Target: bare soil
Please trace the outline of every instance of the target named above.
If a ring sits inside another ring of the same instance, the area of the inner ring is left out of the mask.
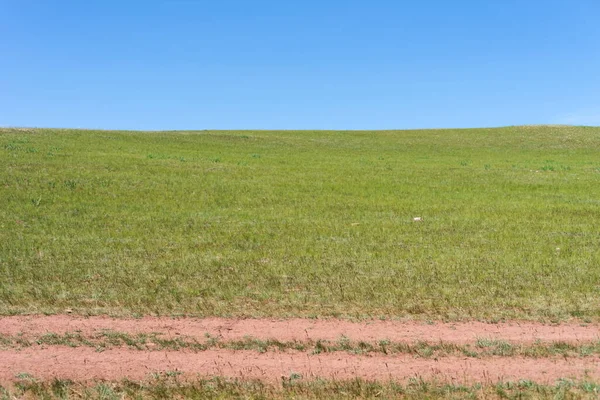
[[[91,347],[41,346],[0,349],[0,383],[13,383],[19,374],[26,373],[43,380],[59,378],[81,381],[133,379],[142,380],[158,373],[176,373],[187,378],[199,376],[219,376],[262,380],[274,382],[300,375],[304,378],[345,379],[359,377],[372,380],[389,380],[404,381],[415,377],[455,383],[493,383],[501,381],[526,379],[546,384],[553,383],[559,378],[600,380],[600,356],[531,358],[494,356],[481,358],[448,356],[436,358],[421,358],[405,354],[388,355],[382,354],[359,355],[342,352],[319,354],[295,351],[269,351],[265,353],[249,350],[210,349],[198,352],[184,350],[162,351],[144,351],[127,348],[115,348],[99,351]],[[411,343],[425,341],[432,343],[473,344],[479,339],[495,339],[517,344],[544,342],[590,343],[600,340],[600,325],[576,322],[553,325],[517,321],[495,324],[476,322],[454,323],[435,323],[383,321],[353,322],[337,320],[320,320],[218,319],[168,318],[114,319],[106,317],[57,316],[21,316],[0,318],[0,335],[31,337],[48,333],[76,333],[88,335],[107,330],[136,334],[155,333],[167,338],[182,336],[203,339],[209,334],[224,341],[244,339],[248,337],[286,341],[338,340],[343,336],[351,340],[371,342],[382,340]]]
[[[175,318],[146,317],[138,319],[115,319],[107,317],[83,317],[64,315],[52,316],[26,316],[0,317],[0,334],[14,335],[22,332],[32,334],[78,332],[89,334],[104,330],[111,330],[133,334],[144,333],[160,333],[170,337],[180,335],[201,338],[208,334],[227,340],[243,339],[248,336],[263,339],[277,339],[281,341],[324,340],[337,340],[342,336],[358,341],[390,340],[397,342],[414,342],[418,341],[437,342],[441,341],[458,344],[469,344],[480,338],[502,340],[518,343],[531,343],[537,341],[554,341],[577,342],[600,340],[600,324],[587,324],[579,322],[556,324],[546,324],[516,321],[501,323],[468,322],[460,323],[428,323],[412,321],[387,321],[376,320],[359,322],[331,319],[297,319],[277,320],[273,319]]]

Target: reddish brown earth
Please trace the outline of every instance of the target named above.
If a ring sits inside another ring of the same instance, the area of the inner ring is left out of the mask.
[[[435,358],[421,358],[406,354],[387,355],[376,353],[358,355],[340,351],[322,354],[294,351],[269,351],[265,353],[249,350],[238,351],[216,348],[203,351],[175,350],[139,350],[127,348],[112,348],[99,352],[91,347],[40,346],[2,347],[0,340],[0,382],[12,383],[18,374],[27,373],[39,379],[63,378],[77,381],[133,379],[138,380],[148,378],[154,373],[177,371],[185,377],[206,376],[219,376],[261,380],[275,382],[296,373],[306,379],[317,377],[332,379],[345,379],[359,377],[367,379],[404,381],[416,377],[458,383],[494,383],[500,381],[527,379],[542,383],[553,383],[560,378],[600,380],[600,356],[527,358],[521,357],[468,357],[446,356]],[[425,341],[430,343],[473,344],[479,339],[497,339],[519,344],[563,342],[584,344],[600,341],[600,325],[575,323],[551,325],[517,321],[497,324],[475,322],[461,323],[435,323],[380,321],[354,322],[335,320],[201,319],[183,318],[179,319],[147,317],[139,319],[113,319],[106,317],[36,316],[0,317],[0,335],[36,338],[47,333],[78,333],[84,336],[107,330],[129,333],[156,333],[165,338],[183,336],[204,341],[207,333],[223,342],[251,337],[259,339],[276,339],[280,341],[297,341],[338,340],[342,335],[353,341],[373,342],[384,339],[396,342],[410,343]]]
[[[152,373],[178,371],[187,376],[224,376],[275,382],[292,374],[301,374],[303,378],[349,379],[357,377],[373,380],[406,380],[410,378],[436,379],[440,381],[463,383],[475,382],[492,383],[500,381],[526,379],[542,383],[553,383],[560,378],[581,378],[585,375],[596,380],[600,379],[599,357],[568,360],[497,357],[480,359],[463,357],[444,357],[437,359],[422,359],[404,355],[396,356],[377,355],[373,356],[358,356],[341,353],[332,353],[315,355],[297,352],[276,352],[258,353],[253,351],[209,350],[198,353],[179,351],[160,351],[144,352],[133,350],[109,350],[97,353],[94,348],[79,348],[57,347],[41,349],[27,349],[20,351],[0,351],[0,357],[3,361],[0,371],[3,380],[11,379],[17,374],[26,372],[39,379],[49,379],[57,377],[78,381],[93,380],[118,380],[125,378],[140,380],[150,377]]]
[[[76,332],[87,334],[103,330],[110,330],[134,334],[155,332],[164,334],[168,337],[183,335],[191,337],[204,338],[206,333],[227,340],[243,339],[248,336],[264,339],[273,338],[283,341],[304,340],[338,340],[342,335],[352,340],[372,341],[385,339],[397,342],[414,342],[418,341],[437,342],[441,341],[458,344],[467,344],[481,338],[503,340],[520,343],[531,343],[537,340],[579,342],[600,340],[600,324],[567,323],[559,324],[545,324],[517,321],[493,324],[478,322],[454,323],[429,323],[410,321],[385,321],[377,320],[362,322],[354,322],[331,319],[299,319],[279,320],[273,319],[169,318],[146,317],[138,319],[115,319],[107,317],[76,317],[58,315],[54,316],[32,316],[0,317],[0,334],[13,335],[22,332],[33,334]]]

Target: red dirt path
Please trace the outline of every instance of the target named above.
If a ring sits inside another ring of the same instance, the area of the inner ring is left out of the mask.
[[[414,342],[418,341],[437,342],[441,341],[458,344],[468,344],[482,338],[504,340],[519,343],[531,343],[537,340],[575,342],[600,340],[600,324],[567,323],[555,325],[516,321],[505,323],[492,324],[479,322],[426,324],[422,322],[379,321],[355,322],[331,319],[294,319],[286,320],[264,319],[234,319],[212,318],[203,319],[187,318],[166,318],[146,317],[138,319],[115,319],[107,317],[75,317],[59,315],[55,316],[32,316],[0,317],[0,334],[13,335],[20,333],[41,334],[50,332],[61,333],[79,331],[84,334],[90,334],[103,330],[111,330],[133,334],[154,332],[163,334],[167,337],[182,335],[204,339],[206,333],[219,337],[223,340],[237,340],[248,336],[264,339],[274,338],[281,341],[330,340],[338,340],[342,335],[352,340],[372,341],[385,339],[397,342]]]
[[[420,358],[405,354],[389,355],[379,354],[355,355],[344,352],[315,354],[293,351],[260,353],[248,350],[240,351],[213,349],[197,352],[184,351],[147,351],[122,348],[114,348],[100,352],[91,347],[35,346],[0,350],[0,383],[13,383],[17,374],[28,373],[39,379],[65,378],[77,381],[130,379],[137,380],[148,378],[152,372],[180,371],[184,377],[207,376],[220,376],[262,380],[275,382],[296,372],[306,378],[318,377],[334,379],[361,378],[383,380],[391,379],[402,381],[415,377],[458,383],[494,383],[498,381],[527,379],[542,383],[553,383],[560,378],[600,380],[600,357],[539,358],[507,357],[490,357],[476,358],[449,356],[436,359]],[[600,326],[596,324],[569,323],[558,325],[546,325],[529,322],[513,322],[498,324],[489,324],[476,322],[428,325],[424,323],[383,321],[355,322],[331,320],[203,319],[183,318],[179,319],[147,317],[139,319],[113,319],[106,317],[37,316],[0,317],[0,334],[13,336],[20,334],[32,337],[51,332],[55,333],[78,332],[86,336],[105,329],[133,334],[142,333],[160,333],[167,337],[185,336],[205,339],[205,333],[220,337],[222,341],[241,339],[249,336],[260,339],[277,339],[281,341],[336,340],[343,336],[355,341],[373,341],[387,339],[396,342],[412,343],[418,341],[470,344],[481,338],[505,340],[515,344],[530,343],[536,341],[582,343],[600,340]]]
[[[349,379],[359,377],[371,380],[389,380],[403,381],[417,377],[457,383],[495,383],[499,381],[526,379],[549,385],[560,378],[581,378],[587,374],[588,379],[600,380],[600,358],[558,359],[505,358],[497,357],[479,359],[463,357],[444,357],[437,359],[425,359],[408,356],[357,356],[344,353],[312,354],[293,352],[276,352],[258,353],[253,351],[209,350],[198,353],[179,351],[160,351],[146,352],[122,349],[99,352],[92,348],[53,347],[42,349],[27,349],[20,351],[0,351],[0,357],[3,361],[0,367],[0,381],[12,380],[19,373],[26,372],[39,379],[51,379],[55,377],[77,381],[130,379],[141,380],[151,377],[152,373],[179,371],[186,377],[201,376],[221,376],[248,379],[260,379],[269,382],[277,382],[283,377],[289,378],[292,373],[301,374],[303,378]]]

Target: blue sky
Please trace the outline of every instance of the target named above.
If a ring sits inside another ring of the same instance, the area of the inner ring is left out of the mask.
[[[574,0],[336,1],[282,1],[102,0],[0,0],[0,126],[74,127],[112,129],[388,129],[495,126],[525,124],[553,124],[600,125],[600,2],[596,0]]]

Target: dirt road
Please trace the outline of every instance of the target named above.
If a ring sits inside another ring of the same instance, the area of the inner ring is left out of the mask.
[[[454,383],[489,383],[527,379],[543,384],[552,384],[559,378],[600,380],[600,326],[596,324],[569,323],[556,325],[547,325],[528,322],[514,322],[491,324],[475,322],[463,323],[437,323],[377,321],[353,322],[336,320],[200,319],[143,318],[139,319],[113,319],[106,317],[36,316],[0,317],[0,383],[9,384],[19,377],[28,374],[42,380],[60,378],[81,381],[132,379],[141,380],[156,374],[176,374],[181,377],[218,376],[277,382],[291,377],[341,379],[359,377],[371,380],[387,380],[406,381],[411,378],[433,379]]]

